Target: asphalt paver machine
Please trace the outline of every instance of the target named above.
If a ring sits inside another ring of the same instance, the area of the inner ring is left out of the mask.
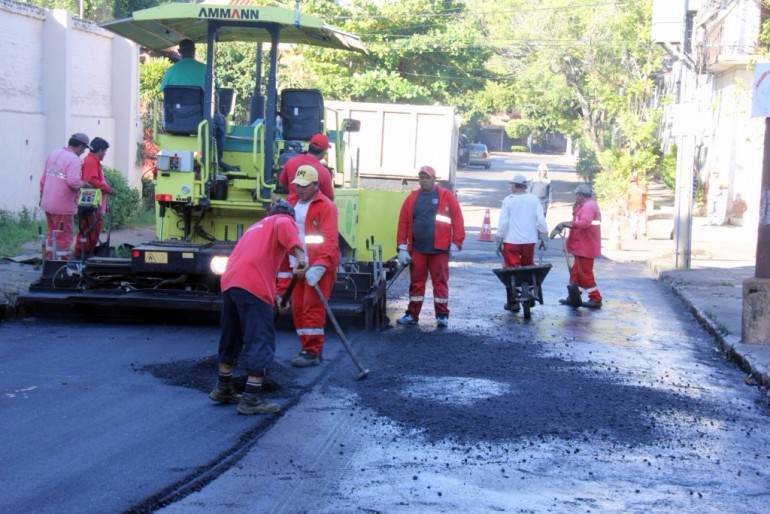
[[[174,47],[185,38],[206,46],[206,87],[165,87],[162,114],[155,137],[159,149],[155,183],[156,239],[131,248],[129,258],[94,257],[81,261],[44,261],[42,277],[20,298],[35,305],[123,307],[217,312],[220,307],[219,279],[234,245],[247,227],[265,216],[274,199],[283,195],[276,182],[284,162],[307,147],[309,139],[317,132],[326,133],[332,145],[327,160],[335,181],[335,201],[339,211],[339,237],[342,259],[330,305],[340,315],[358,317],[372,329],[384,323],[387,282],[397,276],[395,264],[395,235],[399,210],[407,192],[356,188],[355,167],[345,173],[345,132],[357,130],[358,121],[336,119],[334,112],[324,110],[322,93],[318,90],[278,89],[277,76],[279,49],[284,45],[306,45],[362,53],[366,51],[358,37],[335,28],[316,17],[280,7],[245,5],[241,2],[223,3],[171,3],[135,12],[132,17],[106,23],[103,27],[153,51]],[[217,46],[228,42],[248,42],[257,45],[254,94],[250,100],[250,116],[247,123],[233,123],[234,91],[226,88],[214,89]],[[217,111],[227,118],[222,163],[217,161],[214,119]]]

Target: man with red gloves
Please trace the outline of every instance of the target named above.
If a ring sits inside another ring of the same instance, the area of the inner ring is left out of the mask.
[[[82,178],[92,187],[102,191],[102,201],[100,207],[87,207],[78,209],[79,225],[79,234],[75,245],[74,256],[86,258],[92,256],[99,239],[103,222],[103,216],[107,209],[107,195],[114,195],[115,193],[111,186],[107,183],[103,169],[102,162],[110,145],[107,141],[100,137],[94,137],[90,144],[90,151],[84,159],[82,167]]]
[[[320,364],[324,343],[324,328],[326,321],[326,311],[315,287],[317,284],[327,301],[330,297],[336,278],[337,268],[340,258],[338,235],[338,213],[336,205],[324,194],[319,194],[319,174],[315,168],[301,166],[292,182],[296,187],[296,194],[290,194],[287,200],[295,208],[296,220],[308,259],[309,267],[302,278],[296,283],[292,296],[293,320],[302,348],[299,354],[291,359],[290,363],[296,367],[308,367]]]
[[[273,317],[273,310],[276,299],[276,274],[289,253],[295,258],[294,273],[301,274],[306,268],[306,261],[294,216],[293,208],[285,201],[279,201],[270,209],[269,216],[251,226],[239,240],[229,258],[221,282],[223,302],[221,317],[221,332],[218,355],[218,380],[216,386],[208,395],[215,402],[225,404],[238,402],[237,412],[241,414],[264,414],[278,411],[280,406],[265,401],[260,396],[263,381],[273,362],[275,351],[275,333]],[[244,358],[248,376],[244,393],[239,397],[233,389],[232,378],[233,369],[241,353]]]
[[[449,258],[453,254],[461,251],[465,236],[463,215],[457,198],[451,190],[436,185],[436,172],[431,166],[423,166],[420,170],[418,176],[420,187],[412,192],[405,200],[400,212],[397,235],[398,260],[401,265],[411,264],[410,273],[409,304],[405,315],[397,320],[398,324],[405,325],[417,324],[424,299],[427,278],[429,273],[433,286],[434,305],[437,327],[447,327],[449,314],[448,301]]]
[[[596,284],[593,271],[594,259],[601,255],[601,214],[598,204],[592,197],[590,185],[580,183],[574,191],[576,195],[576,201],[573,207],[573,216],[572,221],[559,223],[550,234],[551,239],[562,232],[565,227],[570,229],[566,244],[567,251],[574,255],[574,262],[570,271],[570,283],[567,290],[578,288],[583,289],[588,293],[589,301],[581,302],[579,289],[574,293],[570,293],[569,298],[558,300],[562,305],[582,306],[597,309],[602,307],[602,297]]]
[[[279,185],[289,189],[289,195],[296,195],[297,191],[295,183],[293,182],[300,168],[306,169],[311,168],[315,169],[317,172],[320,191],[330,199],[334,199],[333,183],[330,171],[320,162],[324,157],[330,145],[327,136],[319,133],[314,135],[310,140],[307,152],[294,157],[290,159],[285,163],[284,168],[279,176],[278,181]]]

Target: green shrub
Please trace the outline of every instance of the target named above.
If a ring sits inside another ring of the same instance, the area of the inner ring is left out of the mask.
[[[579,150],[578,157],[576,164],[576,173],[585,181],[589,183],[593,183],[594,177],[601,171],[601,167],[595,153],[591,150],[581,146]]]
[[[117,194],[109,198],[109,207],[111,215],[112,229],[119,229],[128,225],[130,220],[138,214],[142,208],[141,194],[138,190],[130,188],[126,180],[120,172],[108,167],[104,167],[105,177],[107,181]]]
[[[139,66],[140,72],[140,99],[150,102],[156,99],[162,99],[160,88],[161,82],[166,71],[173,63],[168,59],[164,57],[149,57]]]
[[[676,177],[677,156],[678,150],[676,145],[672,145],[671,149],[668,154],[664,155],[660,167],[660,173],[662,181],[670,189],[675,189]]]
[[[533,130],[531,121],[524,119],[512,119],[505,124],[505,131],[508,136],[513,139],[517,139],[526,138]]]
[[[30,211],[24,207],[19,213],[12,213],[4,210],[0,210],[0,256],[5,257],[9,257],[19,255],[22,251],[24,244],[37,238],[39,234],[38,227],[42,228],[43,234],[47,229],[45,220],[41,221],[37,221],[37,210]]]
[[[142,177],[142,196],[143,210],[148,211],[152,211],[154,214],[155,204],[155,181],[147,177]]]
[[[511,152],[529,152],[529,150],[527,146],[519,145],[512,145],[511,148]]]

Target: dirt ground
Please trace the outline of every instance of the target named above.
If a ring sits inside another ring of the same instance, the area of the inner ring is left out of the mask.
[[[0,259],[0,320],[12,318],[18,315],[16,301],[19,294],[28,290],[29,286],[40,278],[42,257],[41,241],[35,240],[24,245],[22,254],[14,257]],[[124,229],[114,231],[110,236],[110,246],[118,246],[125,243],[134,245],[144,242],[151,241],[154,237],[154,227],[129,227]],[[106,240],[107,234],[102,234],[102,240]]]

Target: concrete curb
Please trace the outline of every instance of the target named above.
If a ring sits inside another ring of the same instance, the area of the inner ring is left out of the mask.
[[[749,373],[745,380],[748,385],[757,385],[770,389],[770,375],[766,366],[756,358],[745,344],[736,336],[723,333],[723,328],[696,305],[686,293],[684,288],[680,287],[673,279],[662,274],[662,272],[668,270],[670,266],[660,269],[659,265],[650,261],[649,266],[656,274],[658,280],[668,285],[676,296],[680,298],[701,324],[719,343],[721,351],[732,361],[738,364],[743,371]]]

